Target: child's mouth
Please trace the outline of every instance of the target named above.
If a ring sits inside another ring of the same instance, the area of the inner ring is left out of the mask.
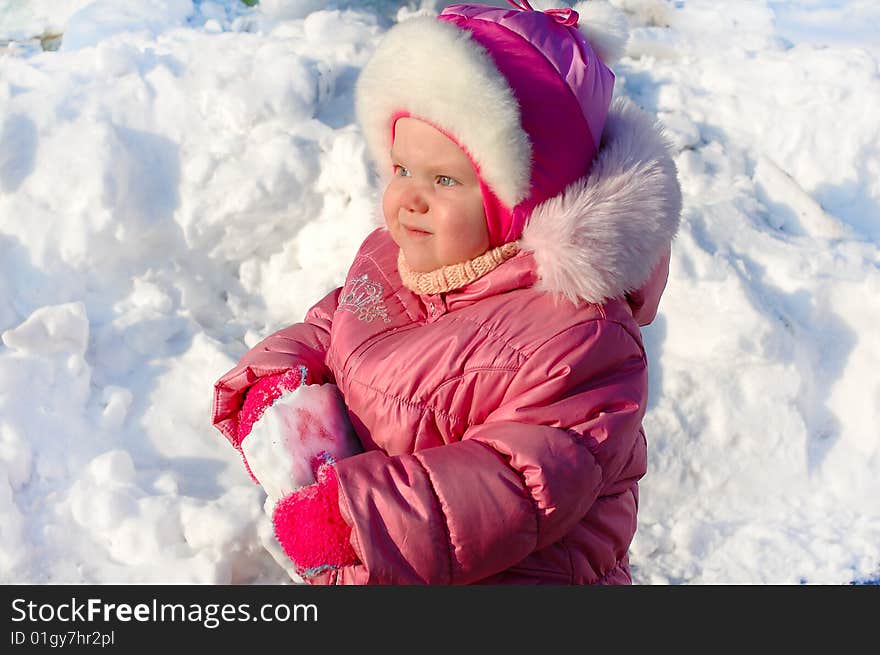
[[[407,234],[414,237],[426,237],[432,235],[428,231],[402,224],[402,226]]]

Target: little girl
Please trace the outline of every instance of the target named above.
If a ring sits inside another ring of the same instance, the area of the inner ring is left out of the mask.
[[[646,471],[646,440],[641,425],[647,403],[647,363],[639,327],[652,321],[667,278],[669,249],[678,226],[681,198],[674,165],[656,123],[628,102],[611,102],[614,76],[606,65],[625,40],[625,30],[603,18],[619,16],[597,1],[540,13],[524,1],[511,8],[454,4],[435,17],[410,18],[389,30],[360,76],[356,90],[356,115],[381,174],[386,175],[383,199],[384,226],[366,237],[342,286],[317,303],[303,320],[263,340],[215,384],[214,424],[246,456],[262,422],[291,395],[302,388],[335,389],[350,424],[327,421],[317,431],[329,446],[316,458],[293,434],[272,442],[290,457],[310,460],[315,475],[280,486],[273,516],[276,536],[301,577],[320,584],[631,584],[628,550],[637,526],[638,482]],[[350,429],[358,447],[341,445]]]

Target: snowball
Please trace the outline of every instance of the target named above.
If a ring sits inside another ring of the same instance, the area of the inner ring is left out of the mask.
[[[299,488],[315,482],[314,470],[317,466],[315,458],[324,453],[338,460],[361,451],[360,443],[350,423],[341,393],[334,384],[302,386],[281,396],[262,416],[242,443],[242,448],[251,470],[262,485],[269,497],[278,500]]]

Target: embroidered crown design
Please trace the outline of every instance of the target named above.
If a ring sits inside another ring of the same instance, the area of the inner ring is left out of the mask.
[[[343,293],[339,301],[339,309],[356,314],[361,321],[371,322],[377,317],[382,318],[384,322],[392,322],[387,315],[387,309],[382,301],[383,293],[383,286],[371,279],[365,274],[351,280],[347,289]]]

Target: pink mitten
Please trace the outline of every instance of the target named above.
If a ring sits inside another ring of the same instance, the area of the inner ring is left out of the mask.
[[[325,454],[312,463],[318,466],[316,473],[317,482],[296,491],[279,502],[274,510],[273,521],[276,538],[294,564],[298,574],[305,578],[312,577],[326,571],[359,562],[349,542],[351,527],[344,521],[339,508],[337,479],[333,459]]]
[[[307,383],[307,371],[305,365],[300,367],[259,379],[248,391],[238,416],[237,439],[237,446],[240,446],[245,437],[249,435],[253,425],[262,415],[285,391],[289,391]]]

